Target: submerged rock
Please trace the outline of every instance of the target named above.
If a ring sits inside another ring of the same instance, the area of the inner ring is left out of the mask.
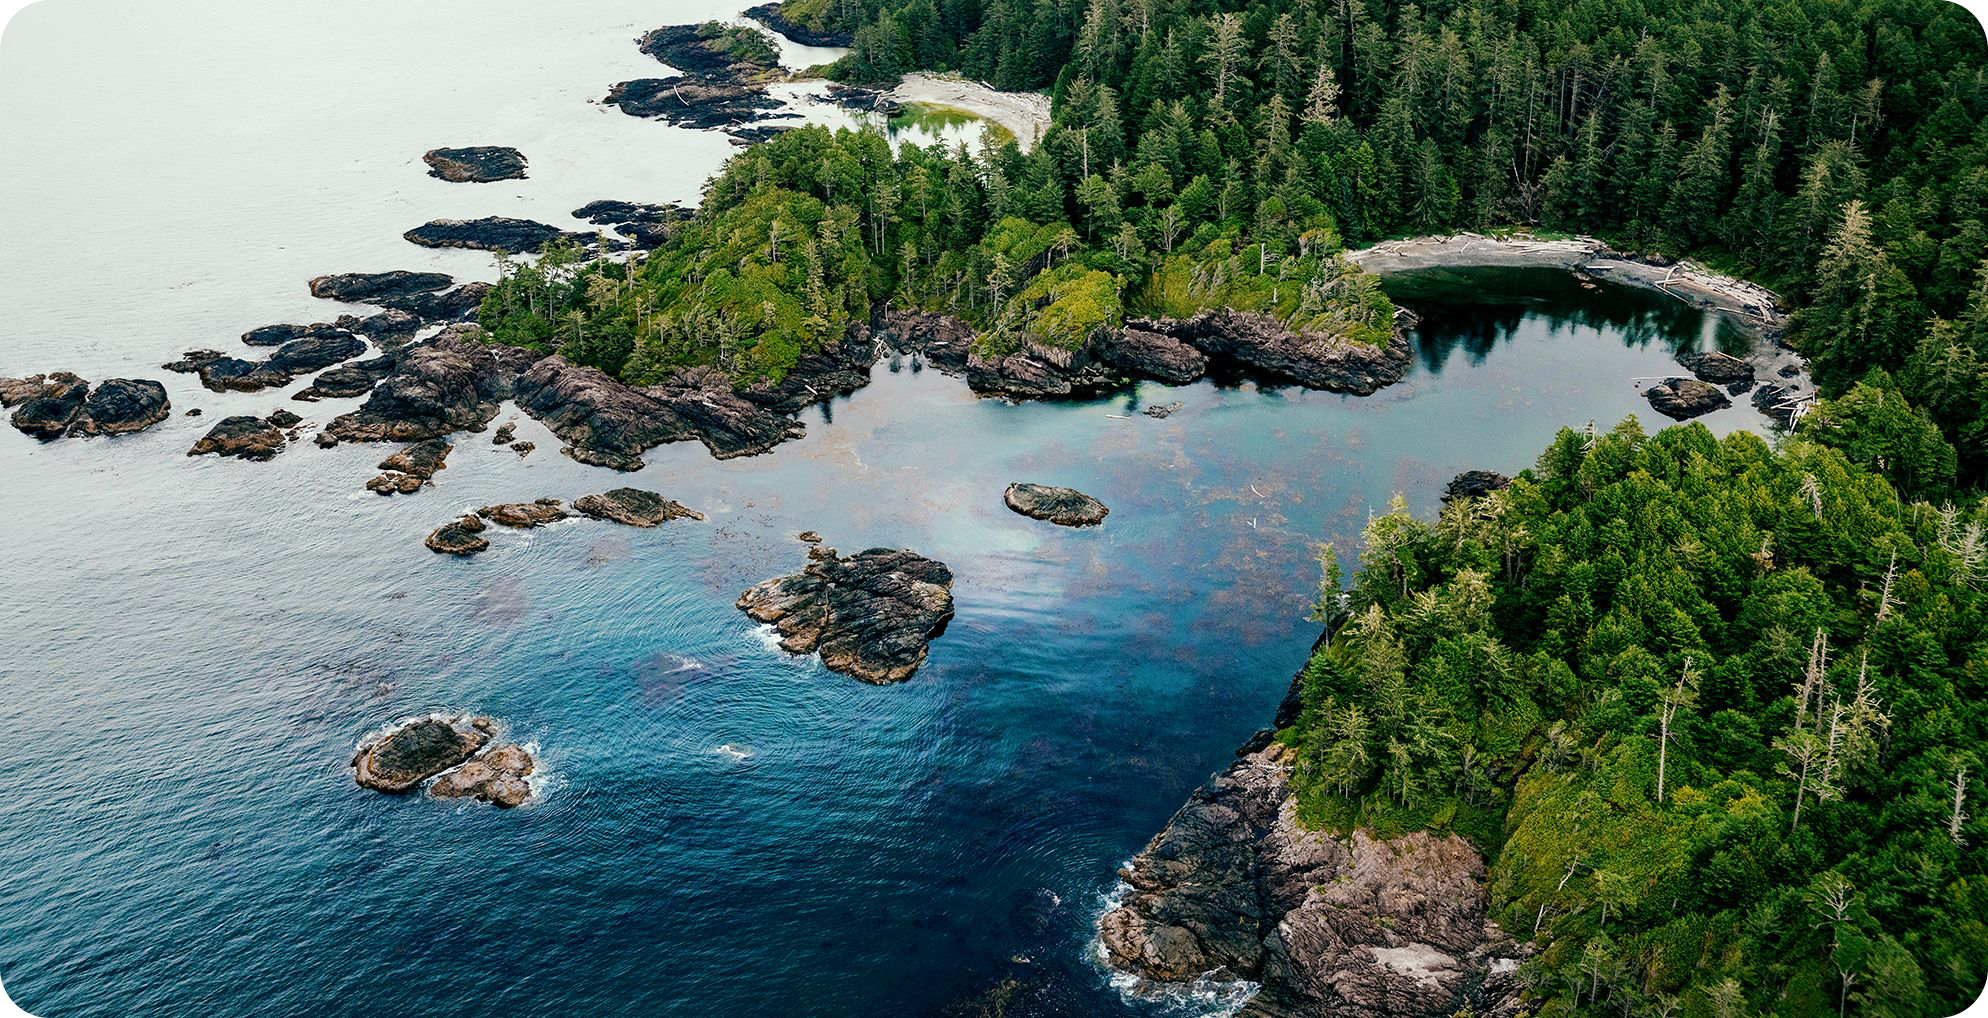
[[[494,746],[440,776],[429,788],[429,794],[436,798],[475,798],[503,808],[513,808],[525,802],[531,794],[530,784],[525,780],[536,768],[536,762],[528,750],[515,744],[506,743]]]
[[[527,160],[518,149],[500,146],[475,146],[459,148],[439,148],[428,151],[423,157],[431,176],[448,182],[492,182],[510,179],[526,179]]]
[[[802,573],[771,579],[746,590],[736,604],[753,619],[776,626],[782,649],[799,655],[819,651],[824,666],[870,683],[892,683],[909,678],[926,659],[930,641],[939,635],[953,615],[952,574],[945,565],[904,550],[872,549],[847,557],[838,557],[833,549],[810,548],[809,563]]]
[[[1175,401],[1162,405],[1149,405],[1141,411],[1144,415],[1154,419],[1164,419],[1178,412],[1184,407],[1184,403],[1180,401]]]
[[[1447,503],[1460,499],[1481,497],[1510,486],[1512,479],[1498,472],[1483,470],[1469,470],[1456,475],[1448,484],[1441,500]]]
[[[553,240],[566,239],[584,246],[595,239],[589,234],[563,231],[551,225],[529,220],[493,216],[473,220],[443,219],[430,221],[403,234],[404,239],[419,246],[434,248],[461,248],[516,254],[537,253]]]
[[[1004,495],[1005,505],[1019,514],[1069,527],[1095,526],[1102,523],[1110,511],[1100,501],[1074,489],[1021,482],[1009,484]]]
[[[486,717],[459,717],[452,719],[425,717],[408,720],[384,734],[360,744],[353,760],[356,782],[364,787],[394,794],[409,792],[428,778],[463,763],[484,746],[495,733],[495,723]]]
[[[449,287],[455,282],[451,276],[437,272],[414,272],[403,269],[377,273],[349,273],[316,277],[309,281],[310,293],[316,297],[347,302],[368,302],[381,298],[405,297]]]
[[[1726,394],[1714,385],[1694,378],[1670,378],[1661,383],[1649,386],[1644,393],[1646,399],[1656,411],[1677,420],[1686,420],[1729,407],[1731,403]]]
[[[465,557],[479,553],[489,547],[488,541],[479,535],[486,529],[484,521],[473,513],[436,528],[425,540],[426,545],[435,552]]]
[[[542,498],[533,502],[509,503],[488,506],[476,511],[479,517],[499,525],[519,529],[534,528],[569,518],[574,514],[561,507],[560,499]]]
[[[213,455],[259,461],[269,460],[285,448],[286,440],[282,431],[267,419],[249,415],[236,415],[224,418],[190,448],[188,456]]]
[[[1265,733],[1239,753],[1235,763],[1197,791],[1165,827],[1119,874],[1129,887],[1123,902],[1099,918],[1100,940],[1112,968],[1158,982],[1187,983],[1207,975],[1260,982],[1260,989],[1240,1013],[1257,1018],[1327,1015],[1448,1016],[1466,1007],[1483,1016],[1515,1014],[1518,987],[1507,976],[1523,952],[1488,918],[1484,863],[1461,837],[1420,832],[1380,841],[1358,830],[1349,838],[1301,828],[1290,783],[1294,754]]]
[[[574,501],[573,508],[590,517],[642,528],[649,528],[674,519],[685,518],[702,521],[705,516],[657,493],[636,488],[622,487],[600,494],[586,495]]]

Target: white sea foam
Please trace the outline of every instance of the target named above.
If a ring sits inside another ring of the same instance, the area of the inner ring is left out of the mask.
[[[1113,990],[1129,1005],[1140,1005],[1144,1010],[1173,1018],[1233,1018],[1261,988],[1259,983],[1241,979],[1219,979],[1207,973],[1186,984],[1153,981],[1112,966],[1100,934],[1089,940],[1089,960]],[[1122,905],[1133,889],[1124,880],[1117,880],[1111,888],[1098,894],[1092,925],[1095,930],[1104,914]]]

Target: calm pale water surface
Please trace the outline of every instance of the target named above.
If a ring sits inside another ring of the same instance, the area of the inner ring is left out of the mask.
[[[0,375],[57,369],[163,378],[178,409],[205,407],[135,437],[38,444],[4,429],[0,460],[8,507],[0,581],[0,731],[0,974],[14,1000],[41,1016],[459,1013],[596,1016],[642,1013],[929,1014],[1009,977],[1022,981],[1013,1015],[1151,1014],[1163,1005],[1122,999],[1089,960],[1090,930],[1114,871],[1271,712],[1315,634],[1304,618],[1314,540],[1351,538],[1395,490],[1426,513],[1457,470],[1524,468],[1557,427],[1648,412],[1630,379],[1672,373],[1672,350],[1718,339],[1699,314],[1642,294],[1581,291],[1560,273],[1467,274],[1441,281],[1449,300],[1401,294],[1429,315],[1412,377],[1370,399],[1241,385],[1154,386],[1100,403],[1015,405],[973,399],[959,380],[883,363],[869,389],[806,414],[807,437],[767,456],[717,463],[694,443],[655,450],[633,478],[574,464],[540,425],[519,416],[530,459],[465,435],[433,489],[387,500],[361,490],[381,449],[297,447],[264,465],[183,456],[217,414],[269,411],[282,394],[214,395],[156,366],[182,347],[224,345],[249,326],[332,315],[301,284],[322,271],[429,267],[487,276],[483,255],[414,249],[398,234],[430,217],[510,214],[555,221],[592,198],[688,199],[732,148],[723,140],[587,105],[616,80],[659,72],[629,41],[642,29],[737,12],[691,3],[174,5],[51,0],[17,18],[0,57]],[[780,652],[731,603],[745,586],[803,563],[802,528],[847,551],[880,544],[913,548],[954,568],[958,616],[913,681],[872,688]],[[490,712],[541,748],[547,774],[538,800],[516,812],[370,794],[349,780],[352,745],[379,724],[444,706]],[[586,521],[495,537],[492,551],[466,562],[430,554],[420,537],[452,514],[496,501],[580,495],[625,483],[655,489],[711,515],[646,532]],[[419,153],[440,144],[516,144],[532,159],[529,181],[451,186],[423,176]],[[1066,531],[1008,513],[999,493],[1017,478],[1078,486],[1113,508],[1103,529]],[[1762,426],[1743,406],[1706,419],[1719,432]],[[317,424],[357,403],[290,404]],[[1186,409],[1158,422],[1135,408],[1179,399]]]

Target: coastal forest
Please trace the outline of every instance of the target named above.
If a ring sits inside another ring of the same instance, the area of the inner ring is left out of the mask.
[[[1343,251],[1390,237],[1461,230],[1590,233],[1626,251],[1692,258],[1775,287],[1795,312],[1787,339],[1810,359],[1823,398],[1788,437],[1714,437],[1700,426],[1567,430],[1507,489],[1453,501],[1426,523],[1398,504],[1372,520],[1346,585],[1329,548],[1317,615],[1330,629],[1302,675],[1302,712],[1278,737],[1296,749],[1303,819],[1324,829],[1455,830],[1487,855],[1495,919],[1539,948],[1521,971],[1540,1015],[1933,1015],[1957,1012],[1979,994],[1988,952],[1988,827],[1974,820],[1988,776],[1988,158],[1988,44],[1968,12],[1939,0],[1500,0],[1383,5],[1355,0],[793,0],[786,18],[855,42],[830,75],[860,85],[936,68],[1054,97],[1052,126],[1032,145],[895,149],[880,131],[793,130],[739,154],[708,187],[701,209],[646,258],[588,262],[572,247],[508,269],[481,309],[495,341],[539,346],[641,385],[686,364],[715,364],[741,379],[778,378],[801,356],[890,309],[939,309],[971,323],[977,353],[1076,349],[1128,317],[1238,307],[1347,343],[1384,343],[1393,306]]]

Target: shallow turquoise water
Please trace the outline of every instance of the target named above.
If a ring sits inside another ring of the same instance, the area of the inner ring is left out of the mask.
[[[1128,1009],[1088,960],[1090,929],[1114,871],[1271,711],[1314,635],[1304,616],[1314,539],[1350,539],[1395,490],[1428,512],[1445,478],[1466,467],[1523,468],[1561,422],[1611,421],[1641,404],[1629,377],[1666,372],[1673,343],[1704,340],[1699,315],[1639,294],[1569,292],[1558,274],[1476,274],[1461,282],[1472,304],[1435,307],[1410,380],[1370,398],[1206,382],[1086,403],[1019,405],[973,399],[959,380],[884,363],[870,388],[807,415],[808,437],[763,457],[718,463],[690,444],[659,449],[632,479],[572,464],[529,418],[519,431],[541,447],[529,460],[466,435],[433,489],[389,500],[359,490],[378,449],[297,447],[267,465],[186,459],[202,422],[180,418],[135,438],[35,444],[9,430],[0,444],[13,510],[0,613],[12,650],[0,674],[0,719],[15,749],[1,761],[0,974],[18,1002],[42,1016],[311,1013],[488,1008],[523,1014],[705,1013],[920,1014],[1009,976],[1024,980],[1023,1014],[1077,1015]],[[872,688],[780,652],[731,602],[746,585],[800,565],[802,528],[843,549],[903,545],[950,563],[959,614],[912,682]],[[372,727],[439,706],[489,711],[540,746],[550,777],[539,801],[515,813],[364,792],[349,781],[350,748]],[[646,532],[579,520],[529,535],[504,532],[479,559],[445,560],[420,546],[424,531],[468,506],[547,495],[569,498],[624,482],[655,489],[712,515]],[[1114,510],[1096,531],[1056,529],[1009,513],[999,493],[1017,478],[1078,486]],[[1177,398],[1187,407],[1164,422],[1131,411]],[[1758,426],[1750,410],[1734,409],[1716,427]],[[181,403],[248,403],[177,389]]]

